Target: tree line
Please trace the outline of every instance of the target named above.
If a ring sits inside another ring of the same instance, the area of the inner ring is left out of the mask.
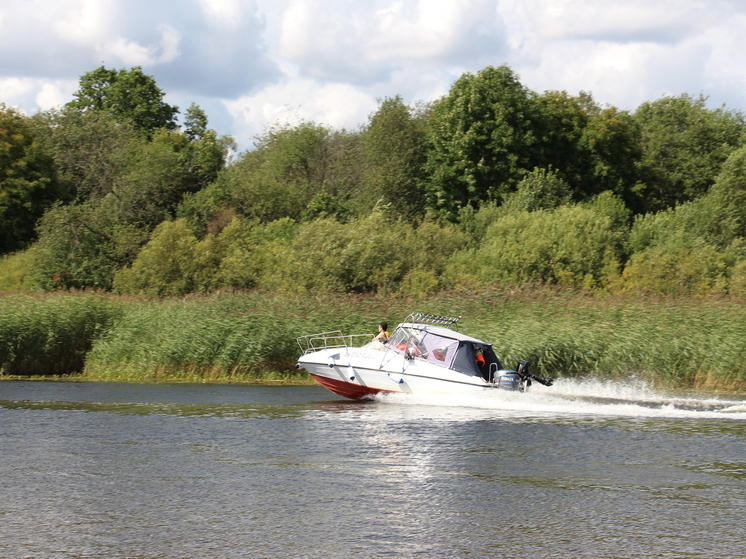
[[[163,102],[164,93],[142,69],[114,70],[101,67],[82,76],[73,100],[63,107],[29,116],[0,104],[0,253],[0,288],[91,289],[159,295],[257,288],[301,294],[310,290],[426,294],[456,287],[478,288],[487,285],[549,284],[587,289],[675,294],[746,294],[746,131],[743,113],[725,108],[708,109],[705,97],[669,96],[644,103],[632,113],[596,102],[590,93],[532,92],[507,65],[462,75],[444,96],[433,103],[408,105],[398,96],[383,99],[368,121],[351,131],[308,121],[270,127],[257,137],[254,148],[236,156],[234,140],[210,130],[206,114],[193,103],[177,124],[178,109]]]

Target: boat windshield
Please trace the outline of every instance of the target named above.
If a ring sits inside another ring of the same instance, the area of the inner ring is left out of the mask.
[[[386,344],[391,348],[402,353],[407,353],[412,357],[425,360],[444,367],[451,368],[456,354],[459,342],[453,339],[437,335],[427,331],[414,328],[399,327]]]

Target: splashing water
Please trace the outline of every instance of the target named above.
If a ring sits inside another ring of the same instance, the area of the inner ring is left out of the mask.
[[[551,388],[535,384],[525,393],[497,390],[487,390],[471,395],[427,395],[389,394],[376,396],[375,402],[408,406],[436,406],[449,415],[459,415],[444,408],[459,408],[464,416],[487,415],[507,418],[573,416],[648,418],[676,418],[746,420],[746,401],[738,396],[723,397],[704,395],[658,393],[643,382],[637,381],[627,382],[592,380],[558,379]]]

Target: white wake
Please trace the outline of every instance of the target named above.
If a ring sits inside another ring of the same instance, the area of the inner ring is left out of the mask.
[[[512,392],[495,389],[467,395],[429,395],[389,394],[376,396],[375,401],[382,404],[410,407],[423,406],[439,408],[438,413],[454,418],[462,415],[465,419],[480,416],[515,418],[525,417],[592,416],[643,418],[680,418],[746,420],[746,400],[738,396],[713,396],[700,394],[659,392],[640,382],[624,382],[588,380],[559,379],[549,388],[535,383],[527,393]]]

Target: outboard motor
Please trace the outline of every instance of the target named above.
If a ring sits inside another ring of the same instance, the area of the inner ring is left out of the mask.
[[[518,368],[517,373],[526,383],[525,387],[528,388],[531,384],[533,380],[543,385],[548,386],[552,386],[553,382],[553,379],[549,379],[532,374],[529,369],[530,363],[529,361],[520,361]]]
[[[517,391],[524,391],[531,386],[533,380],[534,380],[546,386],[550,386],[554,383],[552,379],[548,379],[535,375],[530,372],[530,361],[520,361],[517,370],[498,370],[493,378],[493,386],[506,390]]]
[[[520,378],[525,384],[522,388],[524,390],[528,389],[531,386],[532,382],[533,375],[531,374],[529,369],[530,363],[529,361],[520,361],[517,370],[517,374]]]
[[[495,385],[497,388],[514,391],[523,391],[523,385],[521,376],[516,371],[508,370],[499,370],[495,380]]]

